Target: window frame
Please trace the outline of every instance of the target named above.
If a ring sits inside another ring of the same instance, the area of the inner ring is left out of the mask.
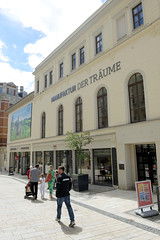
[[[72,70],[75,70],[76,68],[76,52],[74,52],[71,57],[72,65]]]
[[[37,80],[37,93],[39,93],[39,80]]]
[[[83,122],[82,107],[82,98],[80,97],[78,97],[75,103],[75,120],[76,132],[82,132],[83,130]]]
[[[60,105],[58,109],[58,135],[60,135],[58,136],[63,135],[63,105]]]
[[[12,95],[10,96],[14,95],[14,92],[12,88],[9,88],[9,95]]]
[[[42,114],[42,125],[41,138],[45,138],[46,132],[46,114],[44,111]]]
[[[98,129],[104,128],[108,127],[108,108],[107,89],[104,87],[103,87],[101,88],[100,88],[97,94],[97,104],[98,120]],[[99,102],[100,97],[102,100],[103,104],[102,108],[99,104],[100,100]],[[103,125],[105,126],[102,126],[100,125],[101,121],[100,122],[101,118],[103,120],[105,124]],[[105,112],[105,96],[106,98],[106,105],[107,109],[106,110],[106,115]],[[101,107],[103,111],[102,113],[102,117],[100,117],[100,111]],[[102,93],[100,96],[99,93],[101,89],[102,89]],[[105,88],[105,93],[104,91]]]
[[[128,82],[128,91],[129,100],[130,116],[130,121],[131,123],[135,123],[139,122],[146,121],[146,112],[145,99],[144,86],[143,82],[143,78],[142,74],[137,72],[138,73],[134,73],[130,78]],[[136,108],[132,108],[131,100],[133,99],[136,99],[137,107],[137,119],[138,119],[137,121],[133,120],[132,112],[135,111]],[[131,87],[135,87],[136,91],[136,96],[131,96],[130,89]],[[143,97],[144,101],[144,107],[140,107],[140,102],[139,98],[140,96]],[[145,118],[143,119],[141,119],[140,110],[143,109],[144,109],[145,114]],[[139,85],[143,85],[143,93],[141,94],[139,94],[138,90],[138,86],[141,86]],[[142,76],[142,80],[138,81],[137,79],[137,75],[140,74]],[[132,77],[135,77],[135,82],[133,83],[129,83],[131,81]]]
[[[52,69],[49,73],[49,84],[52,85],[53,81],[53,73]]]
[[[80,55],[80,65],[81,65],[85,63],[85,47],[83,47],[85,46],[81,47],[79,51]],[[83,52],[81,51],[84,50]]]
[[[59,66],[59,78],[63,78],[64,74],[64,63],[62,61]]]
[[[45,74],[44,79],[44,88],[47,88],[47,74]]]
[[[136,5],[136,6],[132,8],[132,12],[133,24],[133,29],[137,29],[139,27],[144,24],[144,20],[143,7],[142,2],[140,2],[140,3]],[[135,17],[139,18],[138,19],[138,26],[136,26],[137,21],[136,23],[135,21]],[[138,8],[141,4],[142,8],[139,12]],[[143,18],[140,18],[140,14],[142,13],[143,14]],[[134,11],[137,7],[137,12],[135,15]],[[141,19],[143,19],[143,23],[141,23]]]
[[[96,47],[96,54],[97,54],[103,51],[103,43],[102,32],[100,33],[95,37]],[[101,36],[101,37],[99,40],[98,38]]]

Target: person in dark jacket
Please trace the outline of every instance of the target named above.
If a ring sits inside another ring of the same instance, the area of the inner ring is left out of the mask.
[[[60,222],[61,216],[61,210],[63,202],[65,202],[66,208],[67,206],[69,216],[70,218],[70,222],[69,226],[72,227],[74,227],[75,223],[74,215],[72,207],[70,203],[70,192],[72,185],[71,179],[68,175],[64,173],[64,167],[59,165],[58,170],[59,175],[57,177],[56,188],[57,206],[57,216],[56,221]]]

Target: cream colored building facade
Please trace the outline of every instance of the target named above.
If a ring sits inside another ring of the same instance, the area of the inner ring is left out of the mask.
[[[90,181],[93,183],[117,186],[121,189],[134,189],[135,181],[151,179],[152,184],[160,184],[160,98],[159,94],[160,84],[160,0],[108,0],[40,64],[36,68],[34,72],[35,80],[35,92],[21,101],[8,110],[9,115],[8,138],[8,167],[15,164],[15,171],[20,171],[25,172],[29,166],[39,162],[45,173],[51,163],[57,168],[59,164],[65,164],[70,174],[78,172],[78,166],[75,152],[68,149],[65,144],[66,132],[70,131],[77,132],[77,124],[81,124],[80,131],[89,131],[94,140],[86,149],[90,151],[90,158],[87,163],[83,163],[83,172],[89,174]],[[32,102],[31,137],[19,140],[10,140],[12,115],[17,111]],[[80,102],[80,121],[78,117],[78,98]],[[24,171],[22,171],[22,158],[25,166]]]

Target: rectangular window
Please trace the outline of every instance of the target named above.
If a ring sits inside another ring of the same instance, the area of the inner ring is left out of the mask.
[[[9,95],[13,95],[13,89],[9,89]]]
[[[47,75],[45,75],[44,84],[44,88],[47,88]]]
[[[72,70],[76,69],[76,54],[75,52],[72,56]]]
[[[80,65],[84,63],[85,61],[85,53],[84,48],[83,46],[80,50]]]
[[[133,19],[134,29],[135,29],[141,25],[143,24],[143,14],[142,3],[139,4],[135,7],[132,9]]]
[[[63,62],[60,64],[60,78],[64,77],[63,76],[64,67]]]
[[[3,92],[3,88],[1,86],[0,89],[0,94]]]
[[[126,34],[126,28],[125,15],[122,16],[116,20],[117,34],[117,40],[118,40],[125,36]]]
[[[102,41],[102,33],[100,33],[96,38],[96,54],[97,54],[102,51],[103,46]]]
[[[37,82],[37,93],[39,93],[39,79]]]
[[[50,86],[52,84],[53,80],[52,70],[51,72],[50,70]]]

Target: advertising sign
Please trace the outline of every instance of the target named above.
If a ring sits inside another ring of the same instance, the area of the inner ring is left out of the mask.
[[[30,137],[31,135],[31,121],[32,109],[32,105],[31,103],[26,106],[22,108],[16,112],[12,114],[11,119],[11,125],[10,140],[16,140]]]
[[[152,192],[151,185],[151,181],[149,180],[145,180],[147,181],[140,181],[135,183],[136,185],[136,189],[138,201],[138,207],[141,208],[152,206],[153,206]]]

